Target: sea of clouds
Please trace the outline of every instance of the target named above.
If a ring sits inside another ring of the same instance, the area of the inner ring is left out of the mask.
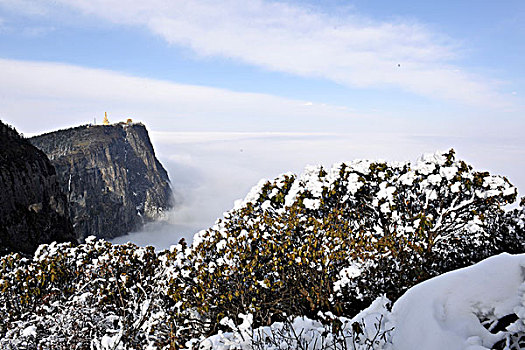
[[[184,238],[187,242],[191,242],[194,233],[212,226],[216,220],[233,207],[234,201],[244,197],[261,178],[271,179],[284,172],[301,173],[307,164],[321,164],[328,167],[337,162],[363,158],[391,160],[415,160],[423,153],[454,148],[458,158],[465,160],[477,169],[507,176],[512,183],[524,192],[525,184],[525,148],[519,145],[524,142],[510,139],[488,139],[481,137],[448,137],[427,135],[413,136],[398,134],[347,134],[325,133],[248,133],[152,132],[151,136],[158,157],[168,171],[174,191],[174,209],[167,214],[166,220],[148,224],[139,232],[133,232],[128,235],[114,239],[113,243],[123,243],[130,241],[142,246],[152,245],[157,249],[164,249]]]

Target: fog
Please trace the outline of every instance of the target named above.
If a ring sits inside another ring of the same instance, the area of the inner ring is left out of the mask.
[[[372,159],[416,161],[421,154],[454,148],[458,158],[467,161],[477,170],[487,170],[494,174],[506,175],[517,188],[525,188],[525,142],[520,139],[489,139],[482,137],[448,137],[436,135],[370,134],[247,133],[212,133],[152,132],[151,136],[157,156],[168,171],[174,192],[174,209],[167,214],[166,220],[146,225],[142,231],[114,239],[113,243],[123,243],[130,241],[142,246],[151,245],[158,249],[165,249],[183,238],[190,243],[194,233],[212,226],[216,220],[233,207],[234,200],[243,198],[251,188],[262,178],[271,179],[284,172],[300,173],[307,164],[320,164],[330,167],[333,163],[363,158]]]

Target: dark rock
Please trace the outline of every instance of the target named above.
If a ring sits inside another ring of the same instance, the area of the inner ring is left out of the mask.
[[[83,239],[90,235],[105,238],[116,237],[138,229],[146,222],[160,218],[171,206],[171,189],[167,172],[156,158],[148,133],[143,124],[119,124],[110,125],[83,126],[52,132],[31,138],[30,142],[47,154],[57,171],[61,187],[68,197],[70,214],[77,237]]]
[[[0,121],[0,253],[15,252],[30,254],[34,252],[40,243],[49,243],[54,241],[63,242],[69,241],[76,242],[72,225],[67,215],[68,205],[66,196],[60,189],[55,169],[45,154],[19,135],[15,130]]]

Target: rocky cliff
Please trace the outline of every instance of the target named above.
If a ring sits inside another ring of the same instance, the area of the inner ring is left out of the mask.
[[[72,225],[67,215],[68,205],[66,197],[60,188],[54,167],[44,153],[33,146],[13,129],[0,121],[0,253],[13,251],[31,254],[42,243],[75,241]]]
[[[156,158],[147,130],[143,124],[120,124],[111,125],[83,126],[49,133],[31,138],[31,143],[46,153],[55,167],[60,180],[61,187],[68,197],[70,214],[77,237],[82,239],[90,235],[106,238],[116,237],[140,228],[144,223],[161,217],[171,206],[171,190],[167,172]]]

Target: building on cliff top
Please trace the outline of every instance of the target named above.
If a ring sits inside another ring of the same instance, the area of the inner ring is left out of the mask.
[[[108,125],[110,124],[108,119],[107,116],[107,112],[105,112],[105,116],[103,120],[103,125]]]

